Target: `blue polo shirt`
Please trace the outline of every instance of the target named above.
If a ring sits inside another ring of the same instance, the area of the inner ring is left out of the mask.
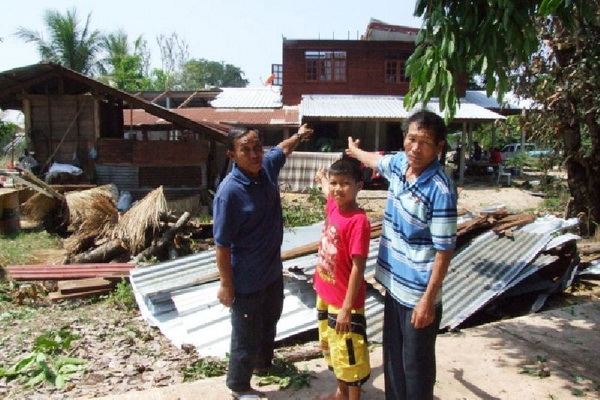
[[[452,180],[444,173],[440,164],[436,158],[415,180],[406,181],[405,174],[408,168],[406,153],[401,152],[394,155],[384,156],[378,164],[378,171],[389,180],[388,196],[384,218],[376,274],[376,278],[396,300],[405,306],[413,309],[425,291],[431,275],[437,251],[455,248],[457,225],[457,194]],[[442,291],[440,289],[436,301],[441,302]]]
[[[283,221],[278,181],[278,175],[286,160],[282,148],[276,147],[264,154],[262,169],[257,181],[252,180],[234,165],[231,171],[219,186],[213,201],[214,226],[213,230],[215,245],[223,247],[231,248],[233,281],[236,292],[243,293],[252,293],[264,288],[276,280],[282,274],[281,247],[283,236]]]

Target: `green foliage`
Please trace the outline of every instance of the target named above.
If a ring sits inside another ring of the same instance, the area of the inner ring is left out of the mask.
[[[426,0],[418,0],[415,7],[415,15],[424,17],[424,25],[416,40],[417,48],[407,62],[407,74],[411,80],[410,92],[405,99],[405,105],[412,107],[420,101],[428,102],[431,97],[439,97],[440,107],[449,119],[455,114],[456,110],[460,78],[480,74],[486,82],[486,90],[489,96],[496,89],[500,90],[500,99],[509,86],[508,68],[516,60],[523,63],[538,46],[537,32],[531,21],[531,16],[535,14],[538,1],[524,0],[517,4],[511,1],[499,0],[480,1],[475,3],[469,0],[442,0],[434,2]]]
[[[204,59],[193,59],[186,62],[183,67],[181,83],[181,89],[186,90],[195,90],[203,88],[206,86],[223,87],[245,87],[249,82],[244,78],[244,74],[239,67],[221,62],[211,61]]]
[[[124,31],[121,30],[102,36],[100,46],[105,56],[100,63],[100,69],[101,75],[98,80],[122,90],[133,91],[145,90],[151,87],[151,80],[148,74],[148,67],[150,55],[148,50],[146,42],[141,35],[133,41],[133,50],[129,43],[128,35]]]
[[[120,309],[127,311],[134,311],[138,309],[138,306],[131,286],[126,279],[122,279],[122,281],[118,283],[115,289],[110,294],[107,301],[110,304]]]
[[[51,39],[47,41],[42,33],[21,27],[17,30],[16,35],[27,42],[36,44],[42,61],[59,63],[66,67],[85,74],[91,74],[96,66],[96,56],[99,50],[101,36],[99,31],[90,29],[91,12],[87,17],[84,24],[79,20],[76,9],[74,8],[63,14],[55,10],[45,10],[44,21],[48,35]]]
[[[226,373],[228,363],[227,360],[221,360],[213,358],[203,358],[194,362],[188,367],[184,367],[182,371],[184,378],[184,382],[188,382],[211,377],[221,376]]]
[[[310,382],[314,377],[314,372],[306,370],[301,371],[292,363],[284,360],[280,358],[276,358],[273,363],[272,367],[267,375],[260,377],[258,383],[259,387],[274,384],[278,384],[280,389],[284,389],[291,388],[295,390],[298,390],[304,387],[310,387]]]
[[[16,234],[0,236],[0,265],[23,264],[32,257],[34,252],[39,250],[56,249],[61,247],[59,236],[52,235],[44,231],[40,232],[21,232]]]
[[[14,135],[18,128],[18,126],[13,123],[5,121],[0,120],[0,147],[2,147],[10,141],[14,136]]]
[[[47,381],[58,388],[62,388],[75,375],[84,371],[84,364],[88,362],[84,359],[69,357],[66,353],[69,349],[72,341],[78,338],[77,336],[72,334],[68,328],[62,328],[57,331],[50,330],[35,339],[32,352],[23,356],[19,361],[9,368],[0,367],[0,378],[4,377],[8,380],[17,379],[27,387],[37,386]]]
[[[306,202],[301,202],[297,200],[286,200],[282,201],[282,207],[284,222],[284,227],[289,228],[310,225],[323,220],[325,217],[325,198],[318,189],[312,189]]]

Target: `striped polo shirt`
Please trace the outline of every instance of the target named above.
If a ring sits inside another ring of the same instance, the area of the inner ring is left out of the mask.
[[[409,165],[405,152],[384,156],[378,164],[378,170],[390,182],[383,224],[376,274],[376,278],[396,300],[405,306],[413,309],[425,291],[431,275],[437,250],[449,250],[455,248],[457,225],[457,194],[453,182],[443,171],[440,163],[436,159],[415,179],[406,182],[405,175]],[[441,302],[442,293],[440,289],[435,302]]]

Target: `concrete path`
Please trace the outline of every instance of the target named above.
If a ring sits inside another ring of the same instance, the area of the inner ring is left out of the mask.
[[[496,400],[513,399],[523,400],[536,399],[570,399],[575,398],[600,399],[600,303],[596,302],[559,309],[499,322],[439,336],[437,345],[438,363],[438,377],[435,390],[436,398],[441,400],[474,399]],[[219,400],[230,399],[224,384],[224,378],[220,377],[163,388],[104,397],[103,400]],[[299,368],[307,368],[316,374],[310,387],[297,391],[289,390],[279,391],[277,387],[269,386],[261,388],[270,400],[303,400],[312,399],[318,394],[332,391],[335,385],[333,376],[320,359],[298,363]],[[371,352],[372,378],[364,387],[363,399],[384,399],[381,347],[377,347]]]

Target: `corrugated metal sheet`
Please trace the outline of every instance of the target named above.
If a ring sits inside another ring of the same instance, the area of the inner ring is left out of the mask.
[[[182,109],[170,110],[191,120],[201,122],[209,126],[213,124],[243,125],[258,126],[264,125],[283,126],[299,126],[299,115],[298,106],[287,106],[282,108],[250,109],[218,109],[206,107]],[[123,114],[125,127],[134,124],[132,126],[169,124],[164,120],[141,110],[134,110],[131,112],[126,110]]]
[[[115,184],[119,190],[131,190],[139,187],[138,177],[139,171],[138,167],[132,166],[122,166],[100,165],[96,165],[97,185]]]
[[[405,109],[403,103],[404,98],[400,96],[349,95],[303,95],[301,105],[301,119],[307,117],[336,118],[395,119],[406,119],[416,110],[422,107],[416,107],[412,110]],[[461,98],[461,103],[457,110],[454,120],[492,120],[503,119],[506,117]],[[440,111],[437,99],[432,99],[425,108],[443,117],[444,113]]]
[[[488,97],[486,91],[482,90],[467,90],[465,94],[465,99],[469,102],[485,108],[496,109],[519,110],[524,108],[529,110],[533,105],[533,101],[526,99],[521,99],[511,93],[507,93],[504,95],[503,104],[498,103],[495,92],[491,97]]]
[[[441,324],[441,328],[447,328],[454,329],[467,318],[509,287],[514,279],[519,276],[551,239],[550,234],[540,233],[532,233],[519,230],[514,232],[514,238],[501,237],[492,232],[481,235],[454,257],[450,265],[448,273],[444,282],[443,295],[444,310]]]
[[[281,92],[281,88],[277,86],[262,88],[223,88],[221,93],[218,94],[215,100],[211,101],[211,106],[215,108],[280,108],[283,106]]]
[[[76,279],[100,277],[126,277],[135,268],[135,264],[131,263],[100,263],[96,264],[83,264],[51,265],[41,264],[33,265],[15,265],[7,266],[6,270],[11,279],[18,281],[45,280],[59,280]]]
[[[217,272],[215,252],[210,251],[131,271],[131,282],[143,316],[151,323],[157,326],[177,347],[187,342],[197,347],[200,354],[222,356],[228,349],[230,333],[229,311],[219,303],[216,297],[218,282],[198,283],[215,279]],[[481,235],[454,257],[444,284],[444,311],[442,327],[454,328],[475,312],[501,294],[554,261],[557,257],[540,254],[543,250],[577,238],[567,235],[553,239],[553,233],[573,226],[574,221],[550,217],[537,219],[531,226],[532,232],[522,229],[514,232],[514,238],[500,237],[492,232]],[[278,326],[278,340],[315,328],[314,292],[312,288],[312,282],[316,261],[316,253],[285,261],[283,266],[286,278],[284,311]],[[381,342],[383,327],[383,298],[377,291],[369,289],[366,304],[366,312],[369,338],[373,342]],[[319,236],[322,223],[285,231],[283,251],[311,243]],[[379,238],[371,240],[365,275],[368,282],[375,284],[374,279],[379,243]]]

